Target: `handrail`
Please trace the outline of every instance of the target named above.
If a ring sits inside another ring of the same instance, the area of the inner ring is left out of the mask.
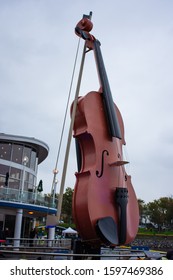
[[[20,246],[4,245],[0,246],[0,258],[13,258],[22,256],[22,257],[31,259],[33,256],[33,259],[44,257],[46,259],[62,257],[64,259],[85,259],[89,258],[100,259],[116,259],[120,260],[129,258],[130,259],[143,259],[148,258],[146,251],[142,250],[134,250],[130,248],[115,248],[113,251],[108,248],[102,248],[100,254],[94,254],[88,253],[86,254],[74,253],[72,247],[72,240],[63,238],[61,239],[42,239],[20,238]],[[154,252],[151,257],[153,259],[160,259],[166,255],[166,252]],[[18,238],[8,238],[8,241],[12,241],[19,240]],[[28,242],[31,240],[33,241],[32,245]],[[22,245],[22,241],[24,242]],[[44,243],[37,243],[42,242]]]
[[[30,247],[28,248],[36,247],[36,246],[40,248],[47,247],[71,248],[71,246],[72,240],[69,238],[49,239],[41,238],[6,238],[7,242],[7,246],[10,245],[9,247],[14,247],[23,248]],[[20,241],[20,246],[14,246],[15,242],[16,241]],[[4,244],[3,247],[5,247]]]
[[[57,208],[57,204],[58,200],[57,199],[52,197],[38,192],[26,191],[21,192],[21,190],[20,189],[16,189],[10,188],[1,187],[0,190],[0,200],[13,202],[17,202],[31,204],[44,206],[48,207]]]
[[[144,252],[128,253],[106,254],[80,254],[68,253],[64,253],[50,252],[52,253],[44,252],[34,252],[28,251],[6,250],[1,250],[0,248],[0,253],[5,254],[19,255],[32,256],[38,256],[57,257],[65,257],[69,259],[76,257],[80,257],[81,259],[86,258],[92,258],[90,257],[99,258],[115,258],[120,259],[129,257],[144,257],[146,256]]]

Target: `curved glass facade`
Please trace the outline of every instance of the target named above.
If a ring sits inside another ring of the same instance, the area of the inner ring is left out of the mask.
[[[37,155],[36,150],[32,147],[28,145],[12,143],[8,142],[1,142],[0,145],[0,187],[7,187],[16,189],[20,189],[23,184],[23,190],[33,190],[36,181],[37,161]]]

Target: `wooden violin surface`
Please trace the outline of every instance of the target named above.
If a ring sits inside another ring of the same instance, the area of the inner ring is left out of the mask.
[[[76,172],[76,181],[73,198],[73,215],[76,226],[82,240],[99,244],[116,245],[130,243],[137,234],[139,221],[139,214],[138,203],[134,189],[131,182],[131,177],[126,173],[125,166],[128,162],[124,160],[122,148],[125,144],[123,119],[119,110],[113,101],[100,48],[100,43],[89,33],[92,29],[92,25],[89,19],[86,18],[79,22],[75,30],[77,35],[86,40],[89,49],[94,51],[100,84],[100,91],[91,91],[84,96],[78,98],[75,118],[73,130],[77,145],[78,153],[77,159],[78,163],[78,172]]]

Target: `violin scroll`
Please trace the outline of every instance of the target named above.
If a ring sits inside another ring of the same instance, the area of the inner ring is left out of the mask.
[[[94,41],[95,38],[89,33],[92,29],[93,27],[93,25],[89,17],[84,15],[83,19],[80,20],[76,26],[75,31],[76,35],[85,40],[88,42],[91,41]],[[93,47],[88,43],[88,48],[91,48],[92,50]]]
[[[89,18],[85,17],[79,21],[76,27],[77,28],[78,28],[84,31],[89,32],[92,30],[93,26],[93,24]]]

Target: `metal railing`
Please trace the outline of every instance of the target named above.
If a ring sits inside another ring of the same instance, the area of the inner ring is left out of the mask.
[[[7,238],[5,243],[0,244],[0,259],[40,259],[44,258],[49,259],[71,259],[71,256],[68,254],[71,254],[71,248],[72,242],[71,244],[71,239],[39,239],[23,238],[17,239],[19,238]],[[19,246],[15,246],[16,242],[16,241],[20,244]]]
[[[0,200],[7,201],[17,202],[31,204],[39,205],[48,207],[57,208],[57,199],[51,196],[46,195],[38,192],[25,191],[21,191],[20,189],[7,188],[3,187],[4,188],[0,188]]]
[[[0,259],[48,259],[46,260],[55,259],[64,259],[68,260],[79,259],[83,260],[86,259],[117,260],[140,259],[162,259],[160,258],[165,257],[166,253],[162,252],[155,252],[148,258],[148,254],[144,251],[140,250],[132,250],[129,248],[125,249],[119,248],[112,249],[108,248],[101,248],[100,254],[96,253],[89,254],[85,253],[74,253],[73,248],[71,248],[71,239],[67,239],[49,240],[50,239],[43,240],[35,239],[33,244],[30,246],[30,239],[22,238],[20,240],[20,246],[12,246],[13,242],[17,239],[9,238],[8,241],[12,242],[11,245],[4,245],[0,247]],[[44,242],[41,245],[42,240]]]
[[[42,248],[42,249],[46,247],[57,248],[70,249],[71,247],[71,239],[67,238],[54,239],[40,238],[6,238],[6,246],[15,248],[33,248],[31,247],[38,248]],[[19,241],[20,242],[20,246],[15,246],[15,241]]]

